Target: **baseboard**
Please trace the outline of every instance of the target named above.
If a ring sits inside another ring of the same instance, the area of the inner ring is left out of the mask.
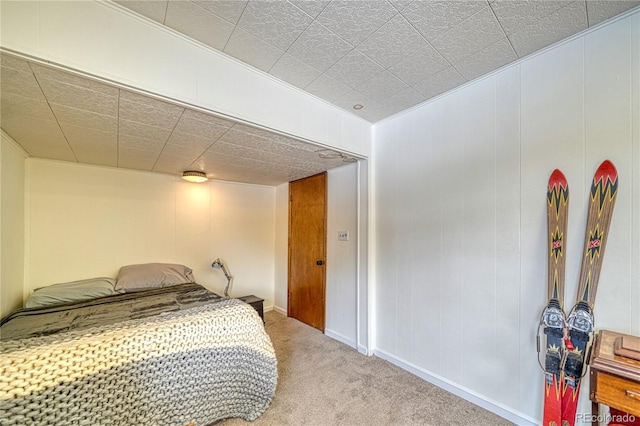
[[[273,305],[272,309],[276,312],[282,315],[287,316],[287,310],[284,308],[274,305]]]
[[[374,349],[374,355],[386,360],[399,367],[441,388],[476,405],[512,422],[522,426],[527,425],[535,426],[540,422],[519,412],[513,410],[497,402],[491,400],[473,391],[423,369],[411,363],[398,358],[379,349]]]
[[[353,348],[357,348],[356,342],[352,339],[348,338],[348,337],[336,332],[326,328],[324,334],[327,336],[332,338]]]

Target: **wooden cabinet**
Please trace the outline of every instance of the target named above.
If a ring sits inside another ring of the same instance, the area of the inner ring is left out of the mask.
[[[590,397],[592,404],[593,425],[598,425],[598,404],[600,403],[625,412],[640,418],[640,361],[615,354],[616,339],[623,337],[634,337],[618,333],[604,330],[599,332],[594,348],[590,366]]]

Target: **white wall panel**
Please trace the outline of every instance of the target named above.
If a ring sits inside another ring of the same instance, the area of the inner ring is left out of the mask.
[[[567,238],[566,311],[574,304],[582,253],[587,210],[587,194],[594,171],[606,157],[614,161],[620,174],[620,187],[596,305],[596,327],[637,333],[640,304],[638,258],[640,251],[639,173],[640,131],[639,50],[640,12],[532,57],[423,106],[374,126],[374,181],[375,233],[376,350],[384,357],[519,424],[539,423],[542,413],[543,376],[536,359],[535,337],[540,314],[547,298],[546,184],[553,169],[560,168],[568,178],[570,189],[569,229]],[[434,289],[428,280],[422,289],[416,277],[439,269],[442,277],[441,307],[418,302]],[[428,345],[440,348],[440,365],[427,356],[420,356]],[[578,412],[589,413],[588,391],[582,390]],[[441,257],[433,256],[434,266],[422,254],[440,245]],[[413,287],[408,291],[402,271],[413,268]],[[424,142],[435,144],[427,149],[438,161],[425,157]],[[434,177],[439,176],[441,191],[433,190]],[[440,324],[432,324],[431,315],[440,315]],[[413,327],[411,335],[401,332],[405,327]],[[428,206],[425,194],[435,197]],[[407,306],[408,296],[415,302]]]
[[[466,94],[463,104],[463,135],[464,156],[459,160],[462,167],[455,172],[464,174],[461,189],[463,196],[463,267],[466,278],[463,287],[463,330],[462,335],[463,367],[462,384],[469,387],[474,384],[476,390],[485,395],[492,396],[494,387],[491,382],[496,373],[494,353],[495,347],[495,266],[494,259],[496,246],[495,199],[496,195],[495,132],[495,87],[494,79],[486,79],[470,87]]]
[[[525,342],[519,341],[508,349],[504,348],[505,342],[510,340],[513,331],[520,318],[520,269],[513,266],[520,264],[520,230],[521,210],[519,201],[521,196],[520,189],[520,71],[518,67],[512,67],[497,75],[495,80],[496,104],[495,108],[496,120],[495,162],[496,166],[496,183],[495,206],[496,210],[495,283],[496,287],[495,336],[494,342],[495,358],[494,368],[499,365],[500,371],[495,371],[493,380],[495,399],[509,406],[518,406],[520,401],[519,396],[518,380],[520,373],[520,358],[524,356],[530,359],[531,353],[523,354],[521,347]],[[530,345],[531,335],[519,336],[519,340],[526,340],[526,344]]]
[[[25,197],[24,193],[25,183],[25,161],[27,154],[3,132],[0,132],[0,267],[0,319],[15,309],[21,307],[23,296],[25,232]]]
[[[457,383],[461,383],[463,363],[462,359],[464,355],[462,350],[453,350],[450,348],[459,348],[461,336],[463,332],[463,288],[465,277],[463,266],[463,238],[464,232],[462,228],[464,199],[462,190],[464,176],[457,164],[457,160],[464,157],[463,119],[462,108],[463,97],[457,92],[442,99],[442,169],[434,171],[443,173],[441,186],[442,202],[442,267],[442,319],[440,325],[441,344],[440,349],[441,368],[439,375]]]
[[[273,305],[274,283],[275,188],[213,181],[205,184],[189,184],[174,176],[34,159],[28,159],[27,164],[28,185],[25,193],[28,199],[27,278],[25,289],[27,293],[35,288],[61,282],[101,276],[116,277],[120,267],[129,264],[153,262],[181,263],[191,267],[198,282],[221,294],[226,284],[225,275],[209,266],[217,256],[224,260],[234,278],[231,296],[254,294],[265,299],[265,307]]]
[[[434,350],[432,342],[440,340],[441,334],[440,323],[442,315],[441,299],[442,295],[442,253],[441,244],[442,200],[443,182],[447,177],[439,172],[442,161],[442,116],[441,105],[435,104],[427,108],[422,120],[413,124],[412,139],[404,151],[408,154],[401,167],[412,172],[410,184],[403,193],[403,197],[411,202],[412,212],[410,223],[405,225],[412,235],[410,259],[412,263],[412,284],[410,305],[406,305],[413,314],[411,332],[412,351],[410,361],[425,366],[433,371],[440,371],[440,350]],[[406,197],[407,194],[414,194],[414,197]]]
[[[326,310],[325,333],[336,338],[353,347],[357,347],[356,324],[357,252],[358,232],[357,163],[353,163],[339,168],[328,171],[327,228],[326,301]],[[338,231],[349,231],[349,241],[338,241]]]
[[[632,311],[634,306],[638,307],[638,297],[633,298],[632,269],[640,270],[640,262],[632,259],[634,234],[628,231],[633,228],[631,209],[633,198],[633,171],[637,173],[640,162],[633,163],[634,157],[625,151],[611,149],[616,146],[632,147],[633,113],[633,101],[637,106],[640,101],[631,89],[633,74],[629,72],[632,66],[632,20],[627,20],[619,25],[603,28],[598,34],[585,37],[585,185],[591,183],[587,180],[604,158],[609,158],[620,171],[619,186],[614,217],[607,242],[594,314],[599,327],[631,333],[634,325]],[[616,304],[620,309],[606,309]],[[636,316],[636,325],[640,322]],[[614,264],[610,259],[617,259]],[[638,190],[636,186],[635,191],[637,197]]]

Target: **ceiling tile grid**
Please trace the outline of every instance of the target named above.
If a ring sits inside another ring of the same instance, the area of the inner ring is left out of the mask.
[[[194,169],[204,171],[212,178],[268,185],[273,185],[308,176],[342,165],[349,157],[336,153],[335,158],[322,158],[319,153],[327,149],[285,135],[223,118],[208,112],[185,107],[156,97],[102,83],[89,78],[27,61],[2,53],[0,59],[1,126],[3,130],[33,156],[75,162],[175,174]]]
[[[403,105],[414,102],[410,107],[481,76],[638,5],[640,1],[598,0],[365,0],[298,0],[200,1],[171,0],[154,2],[118,1],[121,5],[223,52],[367,120],[373,122],[397,112],[398,101],[390,99],[395,92],[384,89],[398,86],[397,79],[413,90],[413,96],[405,98]],[[370,102],[355,111],[348,103],[349,93],[367,96]],[[372,89],[379,83],[381,90]]]
[[[198,42],[215,49],[373,123],[421,103],[640,5],[640,0],[277,0],[172,0],[122,1],[117,4]],[[46,158],[176,174],[188,169],[204,170],[211,178],[269,185],[279,184],[346,164],[354,158],[327,150],[311,143],[221,117],[212,112],[185,107],[153,95],[122,88],[49,65],[4,53],[0,55],[1,128],[32,156]]]

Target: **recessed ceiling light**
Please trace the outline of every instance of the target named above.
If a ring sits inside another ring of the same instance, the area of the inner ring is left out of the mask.
[[[353,104],[353,109],[358,110],[362,109],[365,107],[361,104],[355,104],[354,106]]]
[[[184,171],[181,178],[189,182],[197,183],[201,183],[207,181],[208,179],[205,173],[200,171]]]

